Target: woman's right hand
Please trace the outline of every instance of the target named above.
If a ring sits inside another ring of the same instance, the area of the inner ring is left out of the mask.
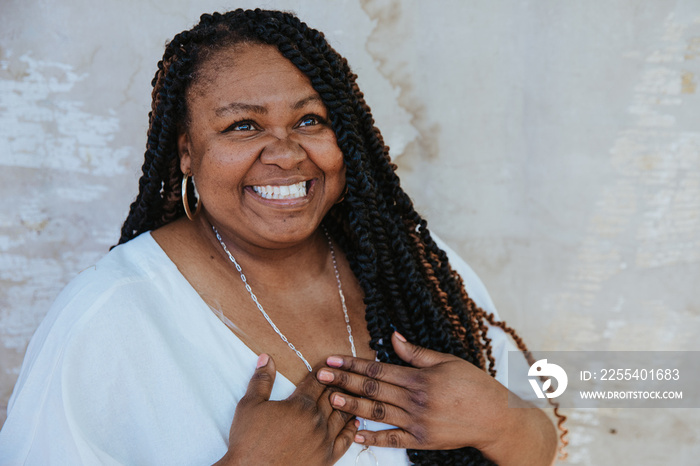
[[[354,418],[350,415],[334,409],[329,400],[333,391],[316,380],[316,369],[305,377],[290,397],[282,401],[269,401],[276,373],[274,362],[268,354],[262,354],[258,360],[256,371],[250,381],[245,395],[237,405],[230,432],[228,453],[214,466],[260,464],[271,465],[275,464],[286,465],[292,464],[319,465],[334,464],[352,445],[358,426]]]

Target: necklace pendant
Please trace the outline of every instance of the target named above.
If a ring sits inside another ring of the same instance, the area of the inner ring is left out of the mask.
[[[369,465],[379,466],[378,460],[375,454],[372,449],[368,446],[364,446],[362,450],[356,455],[355,465],[358,466],[365,464],[371,464]],[[361,463],[361,458],[368,460],[366,461],[362,461]]]

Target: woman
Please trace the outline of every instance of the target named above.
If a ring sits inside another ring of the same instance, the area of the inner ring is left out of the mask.
[[[382,140],[348,66],[319,33],[285,12],[239,10],[225,14],[203,15],[199,25],[176,36],[167,47],[155,77],[147,147],[139,193],[124,224],[119,246],[65,289],[31,342],[0,440],[0,450],[10,464],[406,464],[550,464],[557,446],[553,427],[541,410],[508,408],[508,391],[493,378],[504,361],[494,359],[495,338],[503,354],[505,326],[474,304],[454,266],[470,279],[469,292],[486,296],[467,267],[440,249],[400,186]]]

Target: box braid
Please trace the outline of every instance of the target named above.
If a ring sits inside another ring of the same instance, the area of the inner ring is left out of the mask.
[[[442,352],[454,354],[496,376],[486,322],[500,327],[513,336],[520,349],[526,351],[525,345],[512,329],[475,305],[464,288],[461,277],[452,269],[445,253],[433,241],[425,220],[416,212],[410,199],[401,187],[386,146],[346,60],[330,47],[322,33],[309,27],[292,14],[276,11],[238,9],[224,14],[204,14],[193,29],[179,33],[169,42],[154,78],[147,144],[138,195],[122,228],[120,245],[146,231],[156,229],[184,215],[179,187],[182,179],[177,148],[177,136],[187,124],[186,91],[197,78],[198,67],[218,50],[240,43],[272,44],[309,79],[328,110],[331,124],[346,164],[347,193],[343,202],[334,206],[323,222],[344,250],[351,267],[365,294],[366,320],[371,339],[370,345],[381,361],[406,365],[393,351],[390,341],[392,332],[397,329],[413,343]],[[469,447],[450,451],[408,450],[409,459],[416,465],[493,465],[476,449]]]

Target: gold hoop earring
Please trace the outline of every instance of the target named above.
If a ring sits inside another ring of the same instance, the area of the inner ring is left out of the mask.
[[[342,203],[345,199],[346,196],[348,192],[348,187],[346,183],[345,188],[340,198],[335,203],[336,205]]]
[[[192,176],[191,173],[184,173],[181,186],[181,193],[183,205],[186,215],[190,221],[193,221],[195,216],[198,214],[201,208],[201,202],[198,198],[196,188],[194,185],[194,177],[193,180],[193,184],[195,195],[197,198],[197,205],[193,216],[190,209],[187,192],[188,188],[188,179]]]

